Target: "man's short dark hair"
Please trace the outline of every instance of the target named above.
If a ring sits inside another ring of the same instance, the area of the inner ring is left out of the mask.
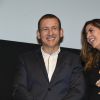
[[[56,16],[52,14],[46,14],[42,16],[38,22],[38,31],[40,31],[41,23],[42,20],[45,19],[50,18],[54,18],[58,20],[59,25],[59,29],[61,29],[61,23],[60,19]]]

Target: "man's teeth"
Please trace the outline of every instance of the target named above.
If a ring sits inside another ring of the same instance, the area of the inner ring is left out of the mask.
[[[52,40],[56,38],[53,36],[48,36],[47,39]]]
[[[56,38],[47,38],[48,40],[52,40]]]

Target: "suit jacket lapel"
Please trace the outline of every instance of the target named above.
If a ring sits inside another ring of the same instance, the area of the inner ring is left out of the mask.
[[[58,58],[55,70],[52,77],[51,82],[55,81],[53,80],[56,79],[57,79],[59,72],[60,70],[61,72],[63,62],[64,60],[62,49],[58,55]]]
[[[43,72],[43,73],[49,83],[48,76],[45,65],[41,51],[41,49],[39,49],[38,51],[37,49],[36,58],[37,56],[37,61],[38,65]]]

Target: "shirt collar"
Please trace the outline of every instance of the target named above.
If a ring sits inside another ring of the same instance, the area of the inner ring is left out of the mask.
[[[42,48],[41,46],[41,51],[44,56],[50,56],[50,54],[46,53]],[[52,55],[58,55],[61,50],[60,47],[59,47],[57,51],[51,54]]]

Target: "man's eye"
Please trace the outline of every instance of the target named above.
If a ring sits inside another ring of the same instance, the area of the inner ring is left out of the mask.
[[[56,27],[52,28],[56,30],[57,28]]]
[[[48,31],[48,28],[42,28],[41,31]]]
[[[42,29],[45,30],[49,30],[46,28]]]
[[[59,29],[58,27],[53,27],[53,31],[54,29],[55,31]]]

